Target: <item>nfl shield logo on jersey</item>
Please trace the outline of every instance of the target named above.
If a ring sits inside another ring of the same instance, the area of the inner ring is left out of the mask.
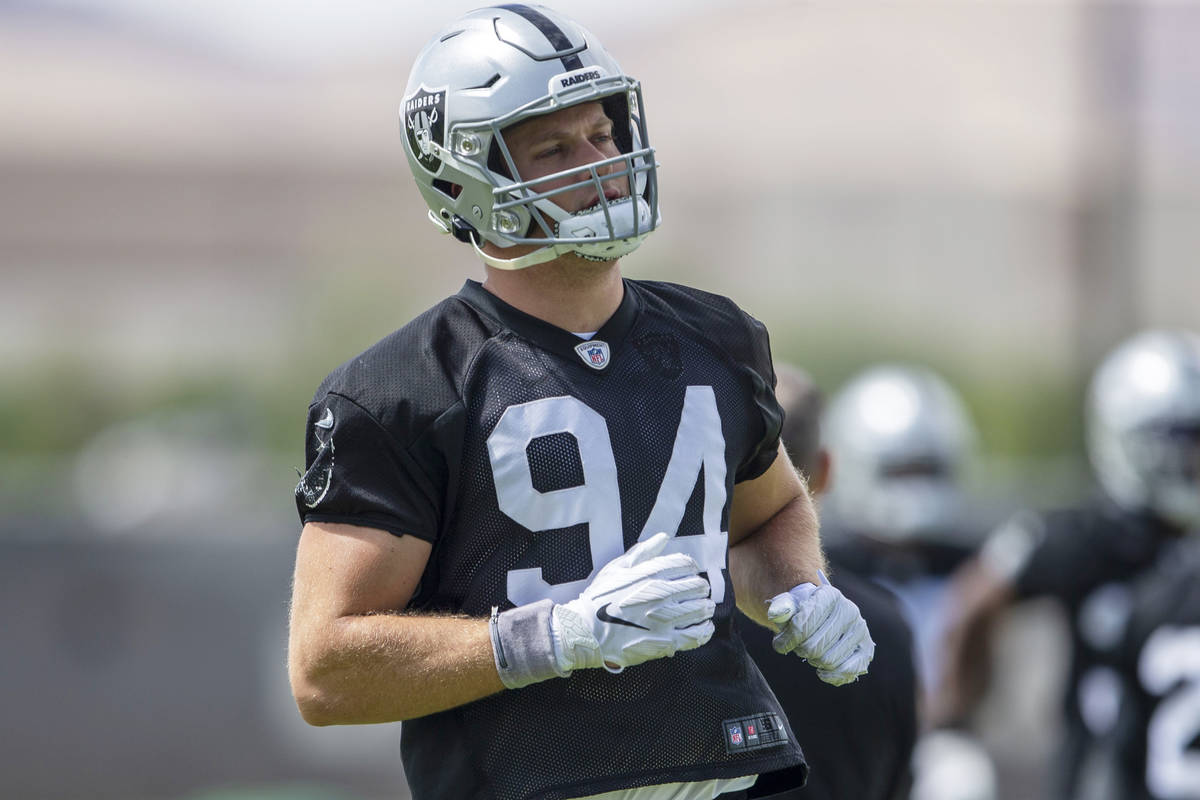
[[[599,340],[584,341],[575,347],[576,353],[580,356],[584,363],[596,370],[603,370],[608,364],[610,360],[610,351],[607,343]]]
[[[729,728],[729,734],[730,744],[735,745],[741,745],[743,741],[742,728],[738,725],[734,725]]]

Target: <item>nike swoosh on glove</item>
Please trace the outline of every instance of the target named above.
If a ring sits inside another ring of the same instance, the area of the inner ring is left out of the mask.
[[[767,613],[768,619],[778,632],[773,641],[773,648],[780,653],[794,653],[814,666],[820,679],[835,686],[852,682],[865,673],[874,655],[875,645],[858,607],[829,582],[824,573],[820,571],[821,584],[803,583],[771,599]]]
[[[671,539],[661,531],[605,565],[577,599],[554,607],[551,615],[556,658],[561,671],[602,666],[613,672],[657,658],[672,656],[677,651],[694,649],[708,642],[714,632],[712,619],[715,609],[708,581],[699,576],[700,567],[691,556],[680,553],[661,554]]]
[[[511,690],[556,677],[567,677],[574,669],[602,667],[616,673],[627,667],[705,645],[714,633],[713,615],[715,610],[708,581],[699,575],[700,567],[692,557],[681,553],[662,554],[671,537],[660,532],[604,565],[576,599],[559,605],[545,599],[500,613],[493,607],[491,630],[494,660],[502,683]]]

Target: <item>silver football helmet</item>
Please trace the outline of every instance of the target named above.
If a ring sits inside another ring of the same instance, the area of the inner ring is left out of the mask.
[[[875,366],[860,373],[832,398],[823,427],[832,459],[832,485],[826,505],[832,519],[847,530],[889,542],[953,540],[961,536],[957,523],[962,520],[964,499],[962,475],[973,454],[977,435],[963,404],[951,387],[932,371],[914,366],[892,364]]]
[[[429,218],[441,231],[471,243],[484,262],[502,269],[521,269],[571,251],[589,260],[610,261],[632,252],[660,222],[655,154],[648,141],[640,83],[626,75],[593,34],[557,12],[540,6],[511,4],[474,10],[447,26],[422,49],[411,71],[400,114],[409,166],[429,210]],[[599,101],[612,122],[618,156],[533,181],[522,180],[504,138],[507,127],[566,107]],[[594,183],[599,203],[571,215],[553,202],[556,195]],[[536,244],[537,250],[514,259],[497,258],[481,251],[483,240],[500,247]],[[627,179],[627,196],[609,201],[600,180]],[[535,183],[581,174],[578,181],[550,191],[535,191]]]
[[[1165,520],[1184,528],[1200,527],[1200,336],[1189,331],[1145,330],[1118,346],[1098,367],[1090,386],[1087,404],[1087,434],[1090,459],[1102,487],[1119,506],[1129,510],[1148,510]]]

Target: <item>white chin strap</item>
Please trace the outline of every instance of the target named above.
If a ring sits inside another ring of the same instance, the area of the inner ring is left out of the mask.
[[[501,270],[514,271],[522,269],[552,260],[570,251],[570,245],[549,245],[524,255],[509,259],[501,258],[486,253],[480,246],[476,238],[472,236],[471,243],[473,248],[478,257],[487,265]]]
[[[608,217],[603,204],[576,214],[567,213],[553,203],[538,201],[534,204],[555,221],[555,238],[588,239],[592,240],[549,244],[524,255],[509,259],[501,258],[485,253],[474,236],[470,241],[476,253],[487,265],[504,270],[517,270],[555,259],[562,255],[572,252],[585,259],[599,262],[614,261],[636,250],[651,230],[652,213],[649,204],[641,197],[627,198],[607,204]],[[600,231],[611,231],[613,235],[601,238]]]

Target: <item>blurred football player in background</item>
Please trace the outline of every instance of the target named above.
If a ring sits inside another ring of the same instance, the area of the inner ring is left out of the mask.
[[[1112,756],[1104,761],[1113,771],[1100,785],[1110,792],[1095,794],[1097,800],[1200,800],[1200,531],[1194,531],[1176,546],[1168,544],[1155,567],[1145,572],[1134,586],[1131,616],[1116,655],[1115,666],[1122,679],[1121,707],[1111,741]],[[1200,471],[1200,445],[1193,452],[1193,462]]]
[[[797,800],[837,800],[842,797],[863,800],[901,800],[907,798],[912,783],[911,760],[917,732],[916,680],[912,635],[894,597],[888,591],[849,572],[833,572],[830,580],[860,608],[877,646],[870,672],[851,684],[839,687],[829,686],[789,657],[774,652],[770,632],[738,613],[735,623],[748,649],[782,705],[805,753],[809,767],[808,782],[800,789],[803,773],[798,769],[763,774],[748,795],[753,798],[763,796],[793,797]],[[776,364],[776,395],[785,413],[781,437],[790,460],[805,478],[814,497],[827,489],[831,473],[831,456],[820,440],[820,417],[823,410],[823,394],[807,373],[791,364]]]
[[[950,578],[956,568],[971,556],[981,539],[979,520],[969,501],[965,483],[975,455],[977,432],[962,400],[943,378],[923,366],[896,363],[871,366],[851,378],[834,396],[825,417],[825,441],[831,452],[833,479],[821,516],[828,557],[836,576],[859,575],[887,588],[899,599],[900,608],[913,631],[922,707],[940,683],[941,640],[951,612]],[[918,716],[921,733],[915,748],[913,797],[920,800],[993,798],[998,788],[991,758],[973,736],[962,730],[933,729],[924,707]]]
[[[1064,688],[1064,728],[1061,754],[1054,760],[1054,784],[1047,795],[1056,799],[1107,797],[1107,744],[1114,732],[1123,700],[1122,675],[1114,667],[1116,653],[1126,633],[1133,603],[1132,583],[1163,556],[1164,548],[1178,541],[1182,532],[1200,524],[1200,337],[1185,331],[1145,331],[1125,341],[1106,357],[1092,377],[1086,404],[1086,428],[1089,457],[1102,493],[1081,507],[1039,513],[1022,512],[998,528],[955,578],[956,612],[946,641],[947,679],[933,711],[941,723],[963,723],[989,686],[988,660],[975,657],[1005,609],[1025,598],[1053,597],[1067,612],[1072,638],[1070,665]],[[1194,749],[1185,759],[1194,767],[1197,757]],[[1195,704],[1195,693],[1182,702]]]
[[[780,413],[766,330],[730,300],[679,285],[623,279],[618,264],[659,224],[657,161],[648,139],[641,90],[589,31],[550,9],[514,4],[473,11],[440,31],[417,56],[400,113],[409,164],[435,227],[463,241],[484,264],[485,282],[474,282],[332,372],[320,386],[307,414],[306,471],[295,493],[303,528],[296,560],[289,653],[292,689],[305,720],[318,725],[404,721],[400,754],[415,799],[604,797],[608,800],[709,800],[721,794],[740,798],[759,774],[804,763],[778,702],[731,629],[734,604],[775,633],[775,648],[803,657],[828,683],[843,684],[864,673],[875,649],[859,610],[821,576],[824,565],[811,499],[779,444]]]

